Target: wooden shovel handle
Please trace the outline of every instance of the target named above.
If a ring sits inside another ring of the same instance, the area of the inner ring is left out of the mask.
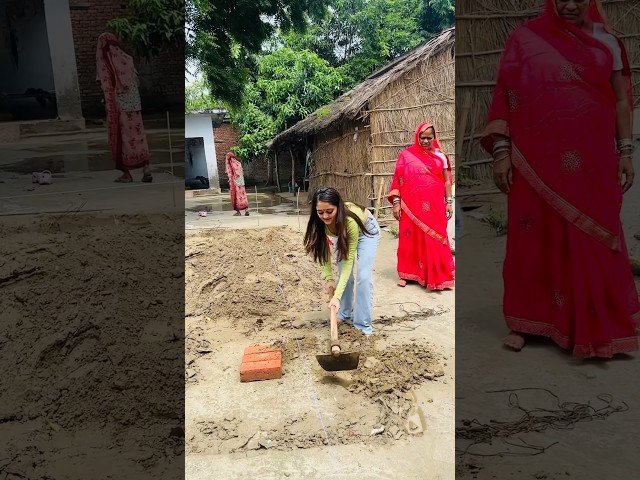
[[[330,308],[330,329],[331,351],[332,355],[340,355],[340,348],[338,338],[338,329],[337,314],[333,308]]]

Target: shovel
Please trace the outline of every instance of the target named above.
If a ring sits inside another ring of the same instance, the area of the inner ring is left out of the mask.
[[[333,308],[331,308],[330,333],[330,353],[326,355],[315,355],[321,367],[326,371],[338,371],[353,370],[358,367],[360,352],[346,353],[341,351],[338,338],[338,328],[337,315]]]

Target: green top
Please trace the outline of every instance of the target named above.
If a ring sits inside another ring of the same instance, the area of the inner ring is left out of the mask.
[[[353,218],[347,216],[348,255],[346,259],[342,259],[342,269],[339,282],[334,295],[336,298],[341,299],[352,271],[357,250],[360,228],[357,223]],[[357,215],[364,224],[366,218],[366,210],[362,210],[356,205],[350,202],[345,202],[346,208]],[[323,276],[326,281],[333,281],[331,265],[331,260],[321,263],[323,270]],[[325,226],[325,231],[328,237],[337,238],[335,234],[329,230],[328,226]]]

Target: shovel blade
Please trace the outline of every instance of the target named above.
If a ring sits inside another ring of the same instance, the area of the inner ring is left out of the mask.
[[[353,353],[340,353],[340,355],[336,356],[330,354],[326,355],[316,355],[319,365],[326,371],[341,371],[357,369],[359,361],[360,352],[355,352]]]

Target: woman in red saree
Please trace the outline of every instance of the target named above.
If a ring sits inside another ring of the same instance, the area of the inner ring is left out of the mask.
[[[417,128],[413,145],[400,153],[397,161],[388,199],[394,206],[394,215],[399,221],[399,240],[397,254],[398,285],[404,287],[407,280],[415,281],[430,290],[441,290],[454,287],[455,268],[447,231],[447,224],[453,213],[452,205],[450,164],[448,158],[440,149],[434,126],[429,123],[422,123]]]
[[[249,207],[244,178],[242,164],[232,152],[228,152],[226,156],[226,172],[228,176],[230,188],[230,194],[232,206],[236,212],[234,216],[241,216],[241,210],[246,210],[245,216],[249,216]]]
[[[578,357],[608,357],[638,349],[636,330],[640,316],[640,306],[626,248],[620,217],[623,193],[630,187],[633,179],[629,77],[629,65],[623,44],[609,32],[598,1],[547,0],[545,11],[541,16],[522,25],[508,39],[503,55],[482,145],[494,157],[494,179],[499,188],[508,195],[508,228],[506,254],[503,268],[504,294],[503,312],[510,331],[504,342],[507,347],[520,351],[524,343],[524,334],[546,336]]]
[[[100,84],[103,91],[108,125],[108,140],[112,158],[118,170],[124,173],[114,181],[121,183],[129,183],[133,181],[130,171],[139,168],[143,169],[142,182],[152,182],[152,177],[149,161],[149,151],[142,118],[137,74],[132,57],[125,52],[117,38],[112,33],[104,33],[99,37],[96,55],[97,67],[97,80]]]

